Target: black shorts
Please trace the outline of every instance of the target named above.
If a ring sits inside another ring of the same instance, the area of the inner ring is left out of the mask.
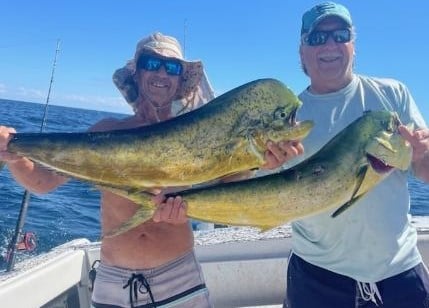
[[[379,295],[375,295],[372,300],[366,296],[365,292],[360,291],[360,286],[368,287],[368,284],[362,284],[349,277],[338,274],[313,265],[305,261],[293,253],[290,258],[287,273],[287,292],[284,307],[289,308],[355,308],[359,307],[372,308],[382,307],[385,308],[429,308],[429,277],[427,269],[422,263],[411,269],[378,282],[375,284]]]

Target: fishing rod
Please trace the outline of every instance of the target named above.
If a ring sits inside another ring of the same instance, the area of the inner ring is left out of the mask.
[[[19,241],[22,236],[22,231],[27,213],[29,202],[30,194],[28,190],[25,190],[21,203],[21,206],[14,234],[12,239],[9,245],[8,250],[6,255],[7,267],[7,272],[12,271],[15,263],[15,255]],[[42,121],[40,128],[40,132],[42,132],[46,123],[47,117],[47,113],[49,102],[52,86],[54,79],[54,75],[56,66],[57,58],[60,48],[60,40],[58,39],[51,73],[51,77],[47,96],[45,104],[43,116]],[[35,240],[34,235],[29,234],[29,248],[34,250],[35,246]],[[27,240],[26,242],[27,233],[24,237],[25,243],[26,247]]]
[[[183,27],[183,56],[186,60],[186,38],[187,24],[187,20],[185,17]]]

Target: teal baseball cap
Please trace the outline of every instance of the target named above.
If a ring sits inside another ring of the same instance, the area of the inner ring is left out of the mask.
[[[302,17],[302,21],[301,34],[308,33],[312,32],[319,22],[328,17],[333,16],[337,17],[343,20],[348,26],[352,27],[352,22],[351,15],[347,8],[340,4],[333,2],[323,2],[313,7],[309,10],[304,13]]]

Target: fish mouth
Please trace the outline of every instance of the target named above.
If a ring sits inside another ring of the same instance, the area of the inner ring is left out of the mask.
[[[385,162],[372,155],[367,153],[366,155],[367,159],[371,166],[374,170],[375,171],[380,174],[385,174],[395,168],[391,166],[386,164]]]
[[[286,120],[287,123],[292,127],[296,126],[298,124],[296,120],[297,116],[297,112],[298,108],[294,108],[296,109],[292,110]]]

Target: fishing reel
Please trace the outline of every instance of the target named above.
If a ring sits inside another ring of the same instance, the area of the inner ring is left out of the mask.
[[[20,251],[25,251],[30,252],[34,251],[37,245],[36,238],[35,234],[32,232],[25,232],[18,241],[16,247],[17,250]]]
[[[26,233],[20,235],[16,243],[15,247],[16,251],[21,251],[30,252],[34,251],[37,246],[36,235],[32,232],[24,232]],[[9,261],[12,251],[10,247],[4,257],[4,262],[9,262]]]

